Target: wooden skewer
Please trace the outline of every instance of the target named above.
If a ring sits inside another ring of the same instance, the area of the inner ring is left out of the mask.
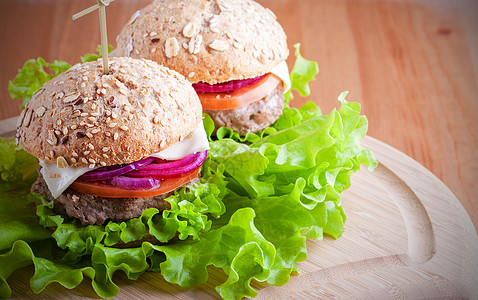
[[[97,8],[99,11],[100,25],[101,43],[104,71],[105,76],[109,73],[108,58],[108,44],[107,39],[106,16],[106,9],[105,7],[115,0],[97,0],[97,4],[86,9],[72,16],[72,19],[75,20],[96,10]]]

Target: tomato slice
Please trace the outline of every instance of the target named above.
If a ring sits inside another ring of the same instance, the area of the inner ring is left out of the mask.
[[[265,97],[269,94],[280,84],[281,80],[276,76],[271,73],[269,73],[258,82],[250,86],[245,87],[226,93],[197,93],[202,104],[203,110],[226,110],[235,109],[249,104],[259,100]]]
[[[74,190],[85,194],[107,198],[128,198],[151,197],[170,192],[187,183],[196,177],[200,171],[200,167],[197,168],[188,172],[183,177],[164,179],[159,187],[151,189],[145,189],[129,190],[97,182],[89,182],[75,181],[69,186]]]

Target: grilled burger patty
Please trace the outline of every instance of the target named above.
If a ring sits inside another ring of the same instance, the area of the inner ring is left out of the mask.
[[[44,194],[47,196],[47,201],[54,201],[54,211],[59,214],[79,219],[83,225],[104,224],[107,220],[120,221],[124,221],[133,218],[139,217],[146,208],[156,208],[161,211],[170,209],[170,204],[165,199],[172,195],[174,191],[152,197],[138,198],[104,198],[81,193],[69,188],[61,195],[57,199],[53,198],[49,189],[40,172],[39,177],[32,187],[32,192]],[[197,177],[185,185],[200,181]]]
[[[282,113],[284,99],[282,85],[277,85],[279,86],[267,96],[260,100],[236,109],[226,110],[204,110],[204,112],[208,113],[214,122],[217,128],[222,127],[228,127],[239,133],[240,135],[244,135],[249,132],[258,132],[265,129],[276,121]]]

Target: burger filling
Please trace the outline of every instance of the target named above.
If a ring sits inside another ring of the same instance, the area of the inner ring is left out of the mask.
[[[104,224],[107,220],[118,221],[124,221],[141,216],[142,212],[148,208],[156,208],[161,211],[170,209],[170,204],[165,199],[172,195],[175,191],[171,191],[158,195],[146,197],[139,197],[133,198],[129,197],[119,198],[110,198],[94,196],[73,190],[69,188],[57,198],[53,197],[41,173],[38,179],[32,187],[32,192],[40,193],[46,195],[48,201],[54,201],[54,209],[56,213],[78,219],[83,225]],[[190,185],[200,180],[198,175],[187,183],[183,185]]]
[[[40,161],[40,176],[32,188],[33,192],[45,194],[50,201],[54,201],[54,208],[58,213],[77,218],[84,224],[102,224],[108,219],[118,221],[125,220],[140,216],[144,209],[148,208],[169,209],[169,204],[163,200],[171,195],[178,188],[198,180],[201,167],[206,158],[209,147],[207,137],[202,123],[185,139],[162,151],[140,160],[129,164],[116,165],[97,168],[96,169],[72,167],[60,168],[54,164],[50,164]]]
[[[282,62],[269,73],[258,77],[241,80],[234,80],[213,85],[201,82],[192,84],[200,99],[204,110],[228,110],[240,108],[261,100],[268,96],[271,92],[275,90],[279,87],[283,93],[289,90],[291,86],[288,70],[286,62]]]
[[[205,110],[205,112],[209,114],[217,127],[227,127],[232,129],[242,135],[244,135],[250,132],[257,132],[263,130],[272,124],[281,116],[284,105],[283,87],[277,86],[272,92],[260,100],[239,108],[227,110]]]
[[[205,158],[205,153],[199,157],[203,161],[192,160],[192,158],[199,158],[197,154],[209,150],[208,139],[201,121],[198,127],[191,132],[191,134],[182,141],[177,143],[166,149],[147,158],[131,164],[103,167],[94,169],[77,167],[73,167],[59,168],[55,163],[46,163],[40,159],[41,173],[53,197],[57,198],[71,185],[76,181],[82,177],[81,181],[92,182],[97,181],[104,184],[107,179],[112,186],[121,187],[127,189],[128,184],[133,189],[140,189],[151,188],[157,186],[157,180],[163,175],[154,176],[150,179],[142,172],[140,177],[137,172],[129,174],[128,177],[144,179],[140,180],[130,179],[125,181],[124,178],[114,178],[136,170],[142,167],[151,171],[150,169],[161,169],[160,172],[165,173],[164,168],[171,168],[170,172],[176,172],[176,177],[187,174],[185,170],[190,171],[193,163],[196,167],[200,166]],[[163,164],[172,161],[177,161],[169,164]]]

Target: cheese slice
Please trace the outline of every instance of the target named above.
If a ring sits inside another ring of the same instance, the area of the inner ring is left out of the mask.
[[[56,163],[47,163],[40,159],[39,163],[42,167],[40,171],[53,197],[56,198],[60,196],[75,180],[86,172],[94,170],[87,167],[74,167],[58,168]],[[193,130],[190,135],[183,140],[160,152],[150,156],[168,160],[176,160],[187,156],[193,153],[202,151],[209,150],[209,145],[206,132],[205,132],[202,120],[198,127]]]
[[[281,79],[284,87],[284,94],[291,89],[291,84],[289,72],[287,64],[284,60],[283,62],[278,65],[272,69],[270,73],[274,74],[275,75]]]
[[[153,157],[169,160],[177,160],[185,157],[193,153],[209,150],[209,144],[205,130],[201,120],[201,124],[196,128],[183,140],[158,153],[150,155]]]

